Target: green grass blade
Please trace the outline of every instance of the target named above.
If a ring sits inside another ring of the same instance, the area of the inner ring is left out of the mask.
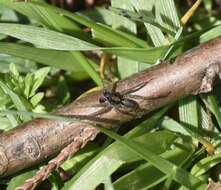
[[[165,38],[162,31],[158,28],[150,24],[145,23],[145,26],[148,33],[151,38],[152,42],[153,42],[154,46],[158,47],[162,45],[166,45],[166,43]]]
[[[114,133],[107,129],[101,128],[103,127],[98,127],[100,131],[104,133],[110,137],[120,142],[124,145],[129,149],[144,159],[152,164],[161,171],[169,176],[171,176],[175,181],[184,186],[190,189],[205,189],[206,185],[207,184],[189,173],[183,169],[166,160],[145,148],[139,144],[137,143],[124,138]]]
[[[138,63],[140,62],[134,60],[130,60],[120,56],[118,56],[117,62],[118,66],[118,70],[121,78],[124,78],[129,76],[133,74],[138,72],[148,66],[147,64],[144,64],[144,67],[142,67],[142,63]],[[137,33],[137,28],[136,23],[128,19],[126,20],[117,20],[118,16],[119,15],[114,15],[113,20],[113,27],[118,28],[127,28],[128,31],[135,34]],[[115,0],[111,0],[111,5],[115,7],[121,8],[123,7],[127,10],[131,10],[132,12],[133,8],[131,2],[127,0],[120,0],[122,1]]]
[[[142,136],[141,135],[151,131],[161,120],[161,118],[162,118],[165,113],[166,115],[166,113],[172,105],[169,105],[165,107],[160,110],[151,117],[140,124],[135,128],[127,133],[127,138],[133,138],[138,136]]]
[[[206,32],[203,33],[200,37],[200,43],[206,42],[210,40],[220,36],[221,32],[221,26],[220,24],[216,26]]]
[[[209,129],[213,128],[212,114],[211,113],[209,110],[208,108],[208,110],[204,110],[204,107],[200,105],[199,106],[200,119],[199,124],[200,128],[205,129]]]
[[[198,127],[199,125],[198,105],[198,103],[196,97],[190,96],[192,97],[188,97],[179,101],[179,115],[180,121],[195,127]]]
[[[75,172],[80,170],[84,165],[98,154],[101,150],[101,148],[95,143],[90,143],[84,147],[84,149],[79,150],[79,151],[75,156],[64,162],[61,166],[64,170],[69,172],[70,173],[75,173]]]
[[[33,5],[33,4],[25,2],[16,2],[5,0],[1,0],[0,3],[1,4],[15,10],[20,13],[28,17],[29,18],[33,19],[39,23],[49,28],[54,29],[58,31],[66,31],[70,33],[80,33],[81,31],[80,27],[78,25],[64,17],[42,6],[43,7]],[[39,1],[43,4],[41,5],[48,5],[42,1]]]
[[[127,17],[129,17],[131,20],[138,21],[150,24],[159,28],[163,31],[166,32],[170,32],[168,33],[172,32],[160,24],[155,20],[155,18],[141,14],[134,13],[134,12],[123,9],[110,7],[108,9],[117,14],[120,15]]]
[[[67,117],[59,115],[55,115],[44,113],[37,113],[31,112],[20,110],[19,111],[9,110],[5,109],[7,110],[0,110],[0,113],[4,114],[8,114],[21,115],[28,117],[40,118],[44,118],[49,119],[61,121],[73,122],[77,122],[82,121],[83,123],[83,120],[79,118],[73,116],[69,117]]]
[[[166,0],[168,1],[161,0],[157,0],[155,5],[157,21],[162,25],[164,26],[175,33],[180,28],[180,24],[176,9],[174,2],[174,0]]]
[[[157,47],[162,45],[166,45],[166,40],[164,36],[163,31],[161,31],[161,29],[149,23],[144,23],[144,24],[149,35],[154,45],[155,46]],[[144,14],[145,16],[145,12],[152,12],[152,11],[154,7],[154,1],[150,2],[144,1],[135,1],[131,0],[131,2],[136,10],[137,11]]]
[[[41,49],[24,45],[20,44],[11,43],[7,43],[1,42],[0,45],[0,53],[7,54],[27,59],[43,64],[59,68],[64,70],[71,71],[77,74],[78,73],[84,73],[83,69],[78,62],[69,52],[64,52],[60,51],[52,50]]]
[[[1,23],[0,24],[0,33],[1,33],[12,36],[19,39],[32,43],[39,47],[50,49],[61,50],[77,51],[84,50],[84,51],[89,50],[96,49],[97,46],[94,45],[87,42],[74,37],[57,32],[47,29],[28,25]]]
[[[145,45],[145,41],[142,40],[134,36],[127,33],[122,32],[117,30],[112,29],[112,28],[105,25],[95,23],[89,19],[85,18],[83,15],[79,14],[72,13],[67,11],[63,9],[61,9],[51,6],[46,6],[40,3],[36,2],[33,2],[31,3],[37,6],[43,6],[48,9],[53,11],[59,14],[69,18],[74,21],[78,23],[86,26],[92,29],[92,33],[96,33],[102,36],[103,41],[112,46],[116,46],[133,47],[142,47]]]
[[[96,25],[100,28],[92,30],[92,37],[97,41],[105,45],[105,46],[124,47],[148,47],[148,46],[145,41],[144,41],[129,33],[122,32],[118,30],[111,28],[110,27],[103,24],[98,24]]]
[[[102,86],[102,81],[99,75],[95,70],[93,67],[83,55],[79,52],[72,52],[72,56],[73,55],[76,60],[77,58],[77,60],[85,70],[91,77],[96,83],[97,85]]]
[[[147,163],[138,167],[132,171],[118,179],[115,183],[114,181],[114,187],[117,189],[125,190],[144,189],[148,189],[164,181],[167,177],[167,175],[166,175],[157,169],[152,165],[148,163]],[[162,157],[179,166],[180,166],[188,160],[190,155],[193,153],[193,149],[189,150],[185,149],[177,148],[176,149],[168,151],[160,155],[162,156]]]
[[[7,188],[5,189],[8,190],[14,190],[25,182],[25,181],[33,176],[34,176],[37,171],[36,169],[34,170],[27,171],[12,178],[8,184]]]
[[[15,106],[17,110],[27,111],[27,110],[26,106],[22,100],[22,97],[21,97],[14,92],[1,80],[0,81],[0,86],[8,95],[11,99]],[[26,115],[25,116],[24,114],[23,119],[26,121],[30,120],[31,118],[30,116]],[[30,105],[29,105],[30,107],[32,106]],[[28,103],[27,101],[26,104]],[[9,112],[8,114],[10,114]]]
[[[209,94],[207,97],[207,99],[208,103],[204,101],[208,107],[214,115],[219,125],[219,128],[221,128],[221,114],[218,103],[215,96],[213,94]]]
[[[94,158],[84,166],[80,172],[64,186],[63,190],[71,189],[75,189],[82,190],[90,186],[92,188],[96,187],[97,185],[101,183],[104,177],[104,174],[110,175],[120,167],[127,163],[135,162],[141,159],[141,158],[125,147],[118,142],[115,142],[109,146],[101,152]],[[137,143],[138,142],[149,148],[157,154],[159,154],[166,151],[176,137],[175,135],[166,131],[160,131],[153,133],[148,133],[141,136],[135,138]]]
[[[166,129],[177,133],[181,133],[181,134],[190,136],[190,132],[184,127],[176,121],[173,119],[166,116],[166,118],[165,116],[161,123],[161,126]]]
[[[168,51],[167,51],[162,59],[162,60],[166,60],[169,56],[170,55],[173,53],[174,49],[175,47],[176,49],[176,42],[180,39],[181,39],[183,31],[183,27],[180,27],[177,32],[172,42],[170,43],[172,43],[170,47],[168,49]]]
[[[156,62],[159,58],[159,57],[163,57],[166,52],[167,52],[168,48],[168,46],[163,46],[159,47],[146,49],[136,48],[125,48],[111,49],[106,50],[106,52],[120,56],[128,58],[132,60],[135,60],[141,62],[152,64]],[[177,48],[177,52],[174,53],[174,55],[180,50],[178,49]]]
[[[85,50],[83,51],[89,50],[93,50],[102,49],[110,53],[122,56],[131,59],[143,62],[153,63],[159,57],[163,55],[167,50],[168,46],[164,46],[156,48],[126,48],[122,47],[110,48],[102,48],[73,37],[71,36],[50,30],[32,26],[16,24],[5,24],[1,23],[0,26],[0,32],[20,39],[34,44],[42,48],[58,50],[74,51]],[[82,44],[79,46],[77,45]]]
[[[196,163],[191,170],[191,174],[195,176],[200,176],[207,172],[210,169],[221,162],[221,153],[218,153],[218,154],[211,156],[205,158]]]
[[[205,140],[204,137],[214,138],[215,139],[220,138],[220,135],[218,133],[209,131],[202,129],[196,128],[190,125],[191,124],[186,124],[184,123],[182,124],[178,122],[173,119],[166,117],[165,117],[161,124],[162,127],[171,131],[183,134],[184,135],[191,136],[189,137],[195,138],[202,142],[206,142],[206,138]]]

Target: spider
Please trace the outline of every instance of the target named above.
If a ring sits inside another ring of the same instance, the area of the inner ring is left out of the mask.
[[[143,85],[137,89],[138,88],[128,90],[124,92],[120,93],[116,91],[116,83],[114,83],[112,89],[110,90],[104,90],[102,94],[99,99],[99,102],[102,108],[103,105],[105,108],[93,114],[94,115],[98,115],[103,114],[112,110],[113,109],[114,109],[121,113],[128,115],[133,115],[129,112],[135,110],[136,110],[139,108],[139,104],[134,100],[131,99],[125,96],[140,89],[145,85]]]
[[[145,86],[151,81],[154,79],[149,79],[148,81],[144,82],[141,83],[134,87],[121,92],[117,92],[116,90],[117,82],[113,83],[113,85],[111,90],[104,90],[102,94],[99,98],[99,102],[100,103],[91,105],[92,107],[96,107],[103,108],[91,114],[87,115],[78,115],[75,117],[87,118],[90,120],[99,121],[103,121],[103,118],[104,122],[111,122],[111,123],[115,122],[119,122],[120,121],[116,120],[97,117],[99,116],[109,112],[113,109],[118,112],[122,114],[131,116],[132,117],[140,117],[146,113],[146,110],[141,108],[136,100],[136,99],[145,100],[152,100],[161,98],[166,97],[172,92],[170,91],[165,94],[159,96],[145,97],[138,95],[131,94],[141,89]],[[82,107],[84,108],[89,106],[83,106],[79,105],[78,107]]]
[[[96,116],[104,114],[114,109],[119,112],[123,114],[135,117],[137,114],[136,115],[130,112],[139,111],[141,111],[145,113],[145,110],[140,108],[139,104],[134,99],[148,100],[161,98],[164,97],[168,96],[170,92],[166,94],[161,96],[151,97],[145,97],[137,95],[132,95],[131,93],[135,92],[141,89],[148,83],[153,79],[151,79],[138,85],[130,89],[124,91],[120,93],[116,91],[116,84],[118,83],[114,83],[112,89],[110,90],[104,90],[102,94],[99,99],[99,104],[95,105],[95,107],[102,107],[104,108],[92,114],[94,116]]]

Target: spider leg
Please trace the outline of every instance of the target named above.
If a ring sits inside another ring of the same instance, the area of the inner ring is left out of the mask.
[[[112,90],[110,91],[115,92],[116,92],[117,85],[118,81],[114,82],[113,82],[112,86]]]
[[[123,114],[128,115],[134,118],[140,118],[148,112],[148,110],[144,109],[143,109],[139,107],[139,108],[136,109],[140,111],[136,111],[136,114],[131,113],[124,110],[118,109],[120,108],[115,108],[117,111]]]
[[[170,95],[171,93],[171,91],[170,91],[166,93],[161,95],[155,96],[145,97],[143,96],[130,94],[126,95],[127,97],[135,99],[148,100],[154,100],[164,98]]]
[[[148,79],[150,80],[141,83],[134,87],[121,92],[122,95],[126,95],[137,91],[141,89],[145,86],[152,80],[154,79],[152,78]]]
[[[102,104],[97,103],[99,104],[85,105],[78,104],[77,103],[76,108],[84,108],[95,107],[99,107],[97,108],[102,107],[106,107]]]
[[[88,116],[98,116],[106,113],[112,110],[112,107],[111,106],[108,106],[104,107],[104,108],[93,113]]]
[[[132,117],[136,117],[136,114],[132,114],[132,113],[126,111],[116,107],[114,107],[116,111],[117,111],[125,115],[131,116]]]

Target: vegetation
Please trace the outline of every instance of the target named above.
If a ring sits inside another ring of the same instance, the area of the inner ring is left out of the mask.
[[[26,2],[15,2],[8,0],[0,0],[0,110],[12,110],[40,113],[44,114],[69,103],[84,92],[95,86],[103,86],[106,81],[113,82],[116,78],[121,79],[166,60],[173,60],[177,56],[201,43],[221,35],[221,30],[219,10],[221,5],[210,0],[199,1],[200,5],[193,16],[191,12],[185,21],[183,16],[190,8],[186,3],[170,0],[110,0],[112,7],[99,7],[76,12],[71,12],[51,5],[42,0],[34,0]],[[161,108],[139,121],[129,123],[125,126],[117,128],[117,132],[113,132],[106,129],[99,129],[109,137],[102,136],[88,145],[75,156],[64,163],[61,167],[68,173],[69,179],[64,182],[60,176],[61,170],[55,171],[38,189],[67,190],[75,189],[80,190],[92,189],[121,190],[156,189],[205,189],[210,178],[216,181],[220,179],[220,170],[221,154],[220,150],[221,138],[219,133],[221,129],[220,95],[220,86],[217,86],[212,92],[205,95],[187,97],[169,106]],[[13,190],[33,175],[42,165],[38,165],[33,168],[0,180],[2,189]],[[0,130],[7,131],[24,122],[31,120],[33,115],[27,114],[15,115],[9,112],[5,113],[1,112],[0,119]]]

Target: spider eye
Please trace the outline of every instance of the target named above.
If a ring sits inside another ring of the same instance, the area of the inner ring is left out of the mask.
[[[102,97],[99,98],[99,102],[102,103],[106,102],[106,98],[102,96]]]

